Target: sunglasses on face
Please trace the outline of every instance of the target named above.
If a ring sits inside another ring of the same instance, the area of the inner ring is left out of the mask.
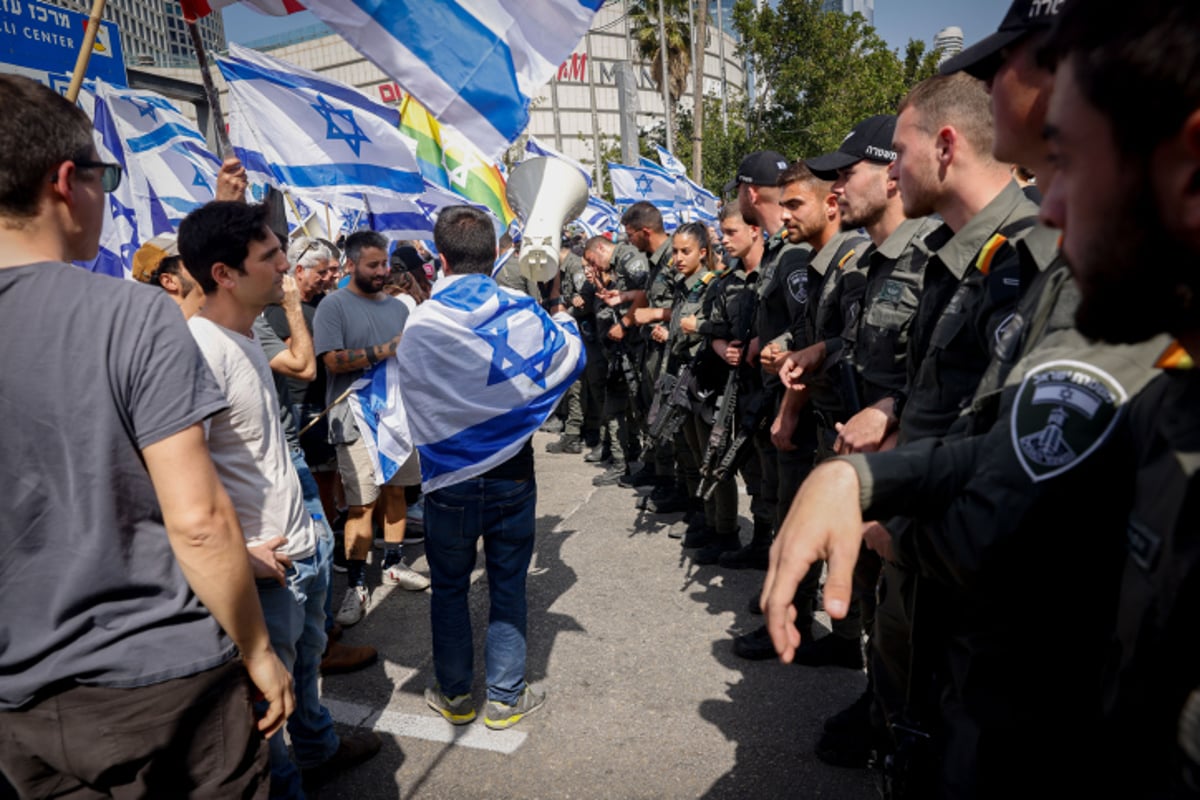
[[[103,192],[110,193],[115,190],[120,184],[123,172],[120,164],[86,160],[76,160],[72,161],[78,169],[89,169],[94,168],[103,170],[101,177]]]

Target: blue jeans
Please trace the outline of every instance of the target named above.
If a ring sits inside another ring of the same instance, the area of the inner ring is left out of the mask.
[[[525,689],[526,631],[526,576],[533,552],[537,490],[535,481],[473,479],[427,494],[425,501],[425,545],[432,585],[431,618],[435,672],[440,690],[449,697],[470,693],[473,679],[473,642],[468,598],[471,572],[477,560],[477,541],[482,535],[490,599],[490,611],[486,645],[487,699],[513,705]]]
[[[332,542],[334,535],[328,519],[326,519],[317,484],[305,459],[303,450],[291,447],[290,454],[300,480],[305,508],[318,524],[319,534]],[[326,634],[332,628],[334,621],[332,606],[332,591],[326,591],[325,611],[326,618],[325,627]],[[327,566],[327,573],[332,569],[332,559]],[[331,589],[331,574],[328,583]]]
[[[298,768],[309,768],[321,764],[335,753],[339,744],[329,713],[320,703],[318,685],[319,666],[326,643],[325,624],[325,602],[330,586],[330,569],[333,539],[323,533],[318,537],[316,553],[306,559],[293,559],[293,566],[286,572],[287,588],[272,580],[257,580],[257,588],[272,646],[279,658],[294,677],[295,709],[287,724],[297,763],[290,761],[282,730],[270,739],[271,797],[304,797]]]

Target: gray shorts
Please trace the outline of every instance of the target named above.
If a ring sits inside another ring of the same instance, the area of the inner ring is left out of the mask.
[[[373,504],[378,498],[381,492],[380,485],[376,483],[375,469],[366,445],[361,437],[352,443],[336,445],[338,470],[341,478],[347,503],[351,506],[365,506]],[[416,449],[400,467],[394,476],[384,485],[404,487],[418,485],[422,482],[418,455]]]

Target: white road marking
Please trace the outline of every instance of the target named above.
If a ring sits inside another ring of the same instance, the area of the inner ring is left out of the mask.
[[[494,731],[486,729],[481,717],[469,725],[455,726],[431,712],[427,715],[417,715],[388,711],[323,696],[322,703],[330,712],[334,720],[344,724],[372,729],[378,732],[506,754],[514,753],[525,741],[527,734],[516,730]]]

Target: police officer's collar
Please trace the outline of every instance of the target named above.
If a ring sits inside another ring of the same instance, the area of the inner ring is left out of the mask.
[[[1028,212],[1036,215],[1037,207],[1028,201],[1015,181],[1010,181],[1000,193],[944,244],[936,249],[934,255],[957,279],[962,280],[975,263],[976,256],[992,236],[1015,214],[1023,215]]]
[[[672,239],[668,235],[655,251],[649,257],[652,266],[660,268],[670,260]]]
[[[856,230],[839,232],[824,245],[812,258],[808,266],[823,277],[836,259],[841,260],[845,251],[865,238]]]
[[[1039,272],[1045,272],[1060,256],[1060,231],[1038,224],[1032,228],[1014,243],[1023,260],[1027,260],[1033,263]]]
[[[696,271],[693,275],[685,277],[685,286],[689,291],[693,289],[704,280],[708,276],[712,274],[709,270],[701,268]]]
[[[914,219],[906,219],[886,238],[884,242],[872,251],[885,259],[893,261],[898,259],[909,249],[914,238],[932,231],[936,225],[928,216]]]

